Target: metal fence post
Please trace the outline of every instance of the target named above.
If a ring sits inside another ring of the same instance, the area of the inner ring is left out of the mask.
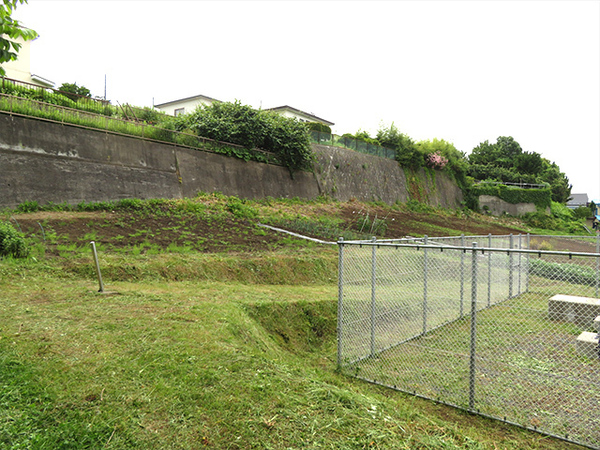
[[[423,267],[424,279],[423,302],[423,334],[425,334],[427,330],[427,291],[428,267],[427,248],[424,248],[424,258]],[[424,237],[424,244],[427,245],[428,243],[428,237],[426,234]]]
[[[595,295],[597,299],[599,295],[600,281],[600,257],[596,257],[596,290]],[[596,239],[596,253],[600,255],[600,230],[597,230]]]
[[[375,352],[375,327],[376,293],[376,239],[375,235],[372,239],[373,244],[372,249],[372,259],[371,282],[371,318],[370,322],[371,328],[371,341],[370,345],[371,351],[371,356],[374,356]]]
[[[513,297],[513,256],[512,252],[508,252],[509,277],[509,293],[508,297],[509,299]],[[509,236],[509,249],[513,249],[513,235],[512,232]]]
[[[491,286],[492,282],[491,277],[492,257],[493,253],[492,251],[488,252],[488,274],[487,291],[488,307],[491,306]],[[492,236],[490,232],[488,235],[488,248],[492,248]]]
[[[526,255],[526,274],[525,291],[528,292],[529,290],[529,263],[530,255],[528,252]],[[530,251],[530,233],[527,233],[526,242],[526,249]]]
[[[337,362],[338,368],[341,368],[342,362],[342,346],[343,344],[342,339],[343,317],[343,271],[344,267],[343,260],[343,254],[344,246],[343,239],[341,236],[338,241],[339,254],[338,267],[338,297],[337,332]]]
[[[463,308],[464,302],[464,263],[465,249],[464,251],[465,243],[465,238],[464,234],[461,234],[461,247],[463,247],[463,251],[460,253],[461,257],[460,268],[460,317],[462,318],[464,315],[464,306]]]
[[[518,282],[517,295],[521,295],[521,272],[522,254],[523,253],[519,252],[518,259],[518,266],[517,264],[518,270]],[[522,235],[523,234],[519,233],[518,238],[518,247],[520,251],[522,248]]]
[[[477,243],[472,243],[472,269],[471,292],[471,319],[470,342],[469,378],[469,410],[474,411],[475,397],[475,371],[476,361],[475,357],[476,347],[476,339],[477,335],[476,330],[477,291],[477,256],[476,249]]]

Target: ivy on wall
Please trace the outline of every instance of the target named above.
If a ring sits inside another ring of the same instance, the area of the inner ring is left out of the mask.
[[[429,196],[426,188],[424,179],[420,176],[417,169],[407,167],[403,167],[407,184],[407,190],[409,195],[409,199],[417,201],[423,203],[427,203],[429,200]]]
[[[524,189],[511,187],[501,184],[494,184],[482,183],[472,187],[474,194],[478,197],[481,195],[495,196],[511,204],[526,203],[533,203],[539,209],[550,208],[552,200],[551,188],[535,189]]]

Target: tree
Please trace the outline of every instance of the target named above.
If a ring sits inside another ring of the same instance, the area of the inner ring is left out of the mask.
[[[542,171],[543,167],[543,163],[542,158],[540,154],[535,152],[523,152],[516,157],[514,163],[514,167],[518,172],[533,175],[537,175]]]
[[[468,174],[476,179],[483,180],[489,179],[507,183],[511,182],[515,183],[519,182],[543,184],[547,182],[551,191],[552,200],[559,203],[566,203],[571,193],[571,186],[566,176],[555,163],[543,158],[537,152],[524,152],[519,144],[511,137],[500,136],[493,145],[486,141],[479,144],[468,157],[469,163]]]
[[[495,163],[504,167],[509,168],[514,166],[515,158],[522,154],[523,151],[519,143],[515,141],[513,137],[509,136],[507,137],[502,136],[498,137],[496,145],[498,148],[500,156],[499,160]]]
[[[388,129],[382,127],[378,130],[376,138],[380,145],[388,148],[394,151],[396,155],[396,160],[403,166],[413,168],[419,168],[424,166],[424,155],[420,152],[418,150],[413,140],[407,135],[400,132],[393,122]]]
[[[91,98],[91,93],[89,89],[83,86],[79,86],[75,83],[64,83],[60,86],[59,90],[61,94],[74,101],[77,101],[79,98],[84,97]]]
[[[521,146],[511,137],[499,136],[495,144],[490,144],[487,140],[475,147],[469,157],[469,162],[472,164],[492,164],[499,167],[510,168],[514,166],[515,158],[517,158],[522,152]]]
[[[37,37],[37,33],[30,29],[21,26],[19,22],[11,17],[18,4],[27,3],[27,0],[2,0],[0,7],[0,64],[11,61],[16,60],[21,46],[22,45],[14,41],[19,38],[26,40],[31,40]],[[4,68],[0,66],[0,76],[5,76],[6,73]]]
[[[572,186],[569,182],[569,180],[565,174],[561,172],[559,166],[555,163],[543,158],[543,165],[544,167],[538,179],[539,182],[546,182],[550,185],[552,200],[559,203],[565,203],[570,199]]]

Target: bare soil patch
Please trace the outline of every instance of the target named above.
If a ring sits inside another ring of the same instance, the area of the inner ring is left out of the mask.
[[[97,212],[38,212],[12,215],[11,219],[27,236],[45,239],[49,245],[50,253],[57,252],[58,245],[88,245],[90,241],[116,248],[153,247],[165,249],[170,246],[185,247],[202,252],[238,252],[269,251],[295,243],[299,245],[300,241],[284,234],[258,227],[258,221],[238,218],[231,214],[205,214],[201,217],[192,213],[168,213],[154,214],[118,211],[101,211]],[[360,216],[385,220],[387,227],[383,237],[378,233],[379,237],[400,238],[407,236],[445,236],[455,234],[475,235],[519,233],[518,222],[510,223],[493,217],[481,216],[472,217],[459,213],[437,214],[395,210],[374,206],[366,207],[356,201],[339,205],[293,205],[293,213],[309,216],[332,216],[342,220],[341,228],[356,231]],[[313,233],[310,237],[325,238]]]

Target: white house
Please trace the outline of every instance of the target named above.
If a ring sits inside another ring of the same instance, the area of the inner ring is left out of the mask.
[[[200,105],[208,105],[220,101],[213,98],[202,95],[190,97],[159,104],[153,106],[155,108],[170,115],[177,116],[181,114],[189,113],[195,109]],[[334,125],[334,123],[318,117],[314,115],[286,105],[286,106],[265,109],[279,114],[285,117],[294,118],[302,122],[318,122],[328,126]]]
[[[31,73],[30,63],[31,61],[31,46],[32,40],[25,41],[20,37],[13,40],[22,45],[18,52],[18,57],[16,60],[5,62],[2,66],[6,72],[5,76],[8,78],[40,86],[49,88],[53,87],[55,83],[47,79],[36,74]]]
[[[190,97],[159,104],[153,107],[169,115],[177,116],[191,112],[200,105],[209,105],[215,102],[221,101],[210,97],[202,95],[198,95]]]
[[[333,126],[334,123],[318,117],[310,113],[307,113],[298,109],[286,105],[281,107],[270,108],[266,109],[266,110],[275,112],[285,117],[293,118],[297,119],[302,122],[316,122],[321,123],[328,126]]]

